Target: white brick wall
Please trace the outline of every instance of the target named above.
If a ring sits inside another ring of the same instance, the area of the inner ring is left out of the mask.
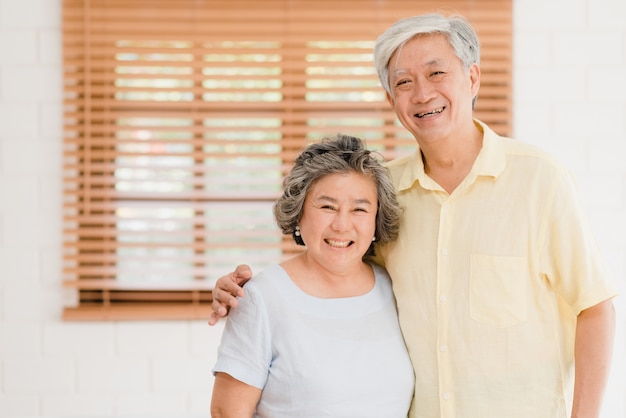
[[[60,219],[62,115],[61,96],[60,0],[0,0],[0,417],[123,414],[208,415],[212,381],[209,375],[222,327],[210,328],[203,322],[65,323],[59,320],[64,293],[60,285],[61,224]],[[623,0],[514,0],[515,136],[520,140],[537,143],[566,163],[578,178],[598,239],[622,292],[626,294],[626,80],[626,4]],[[626,417],[626,362],[624,358],[626,321],[624,296],[616,300],[619,317],[616,354],[603,418]]]
[[[613,369],[602,416],[613,418],[626,416],[625,394],[626,390],[625,331],[626,247],[626,4],[623,0],[515,0],[514,4],[515,132],[518,139],[535,143],[550,151],[567,165],[576,176],[601,248],[616,279],[622,295],[615,300],[619,318]]]

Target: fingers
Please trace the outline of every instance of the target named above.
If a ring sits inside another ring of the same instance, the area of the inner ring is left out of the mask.
[[[241,273],[244,272],[251,272],[250,266],[246,264],[238,264],[235,270],[235,272]]]
[[[212,326],[217,324],[221,318],[223,316],[218,315],[214,310],[210,315],[208,322],[209,325]]]
[[[234,273],[234,278],[236,282],[240,285],[244,284],[244,283],[252,277],[252,272],[249,266],[244,264],[240,264],[242,265],[238,265]]]
[[[236,307],[238,303],[237,296],[243,296],[243,289],[231,282],[226,286],[217,286],[213,289],[212,294],[213,298],[212,305],[214,312],[221,316],[226,316],[230,307]]]
[[[235,271],[223,276],[218,279],[212,292],[213,299],[212,302],[212,312],[208,320],[209,325],[214,325],[222,318],[227,316],[230,307],[236,307],[238,303],[236,297],[244,297],[244,292],[241,286],[252,277],[252,272],[249,266],[245,265],[238,265]]]
[[[211,313],[208,321],[209,325],[214,325],[218,323],[220,318],[227,317],[230,306],[236,306],[237,302],[236,298],[232,297],[227,293],[221,292],[222,298],[226,298],[228,302],[222,302],[220,299],[220,289],[216,287],[213,290],[212,313]]]
[[[246,282],[241,278],[235,277],[236,273],[230,273],[230,274],[221,278],[216,282],[213,294],[214,300],[216,299],[227,306],[235,306],[237,302],[236,298],[244,295],[243,288],[237,283],[242,282]]]
[[[220,318],[227,316],[229,311],[230,307],[235,307],[237,304],[237,300],[235,296],[233,296],[229,290],[223,290],[216,282],[216,287],[213,289],[212,294],[213,298],[212,303],[212,311],[211,317],[215,323]],[[210,324],[212,321],[210,319]]]

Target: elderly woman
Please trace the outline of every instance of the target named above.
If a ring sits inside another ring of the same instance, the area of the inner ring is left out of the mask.
[[[395,240],[398,230],[400,209],[387,171],[358,138],[340,135],[308,146],[296,160],[293,169],[283,181],[284,192],[274,206],[275,217],[283,233],[292,235],[298,244],[307,246],[305,251],[286,261],[265,270],[246,285],[246,296],[231,313],[224,331],[215,368],[215,381],[211,409],[212,417],[375,417],[398,418],[407,416],[413,392],[414,376],[399,327],[390,280],[384,269],[366,261],[374,241],[385,243]]]

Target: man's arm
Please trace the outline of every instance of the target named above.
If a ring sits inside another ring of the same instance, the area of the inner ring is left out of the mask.
[[[225,373],[219,372],[216,374],[211,403],[211,416],[214,418],[251,418],[253,415],[261,395],[262,390],[244,383]]]
[[[603,395],[608,378],[613,350],[613,344],[615,329],[615,310],[611,300],[607,300],[580,312],[577,319],[575,342],[575,381],[572,414],[572,418],[596,418],[600,416]]]
[[[212,292],[213,301],[212,302],[212,312],[208,320],[209,325],[214,325],[223,317],[227,317],[229,308],[238,306],[236,296],[243,296],[243,286],[252,276],[252,271],[248,265],[243,264],[238,266],[235,271],[223,276],[218,279]]]

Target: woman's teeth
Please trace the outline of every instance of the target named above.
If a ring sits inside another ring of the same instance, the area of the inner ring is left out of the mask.
[[[326,241],[329,245],[333,247],[344,248],[348,246],[353,242],[351,241],[340,241],[330,240],[326,240]]]

